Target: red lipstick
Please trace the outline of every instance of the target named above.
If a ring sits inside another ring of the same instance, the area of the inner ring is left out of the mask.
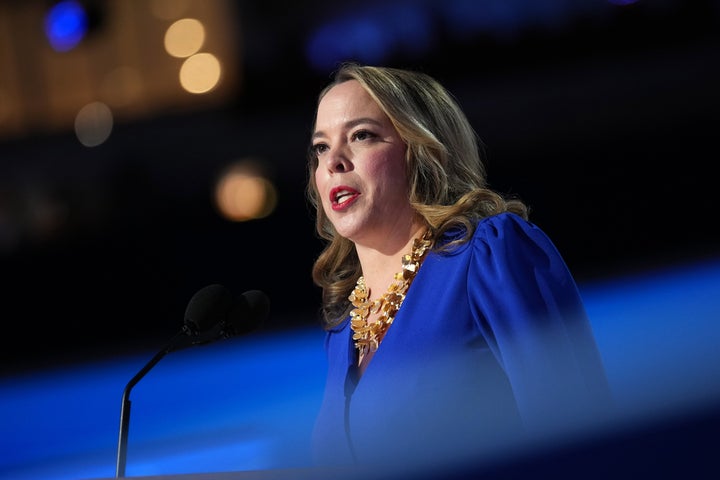
[[[347,186],[342,185],[331,189],[329,197],[333,211],[340,211],[345,209],[352,205],[359,196],[361,194],[356,190]]]

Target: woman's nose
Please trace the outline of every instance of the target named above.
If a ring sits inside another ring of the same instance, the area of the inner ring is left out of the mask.
[[[351,168],[351,163],[348,158],[347,153],[343,148],[339,147],[335,147],[330,151],[326,157],[326,164],[329,171],[334,172],[348,172]]]

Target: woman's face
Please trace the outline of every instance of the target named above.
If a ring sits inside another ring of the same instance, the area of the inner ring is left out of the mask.
[[[408,199],[405,160],[406,146],[388,118],[356,80],[350,80],[332,87],[321,100],[318,106],[315,131],[312,138],[313,149],[318,161],[314,177],[324,212],[339,234],[358,244],[378,246],[389,240],[391,235],[406,234],[415,216]]]

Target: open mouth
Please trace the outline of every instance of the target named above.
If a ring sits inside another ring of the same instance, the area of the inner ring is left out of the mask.
[[[353,189],[346,187],[336,187],[331,191],[330,196],[331,201],[333,209],[338,210],[343,208],[349,205],[359,196],[359,192]]]

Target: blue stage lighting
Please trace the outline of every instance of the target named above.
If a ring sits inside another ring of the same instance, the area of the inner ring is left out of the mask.
[[[88,14],[78,1],[68,0],[59,2],[52,6],[45,18],[45,29],[47,37],[53,49],[62,52],[68,51],[75,47],[84,37],[87,33],[88,29]]]

